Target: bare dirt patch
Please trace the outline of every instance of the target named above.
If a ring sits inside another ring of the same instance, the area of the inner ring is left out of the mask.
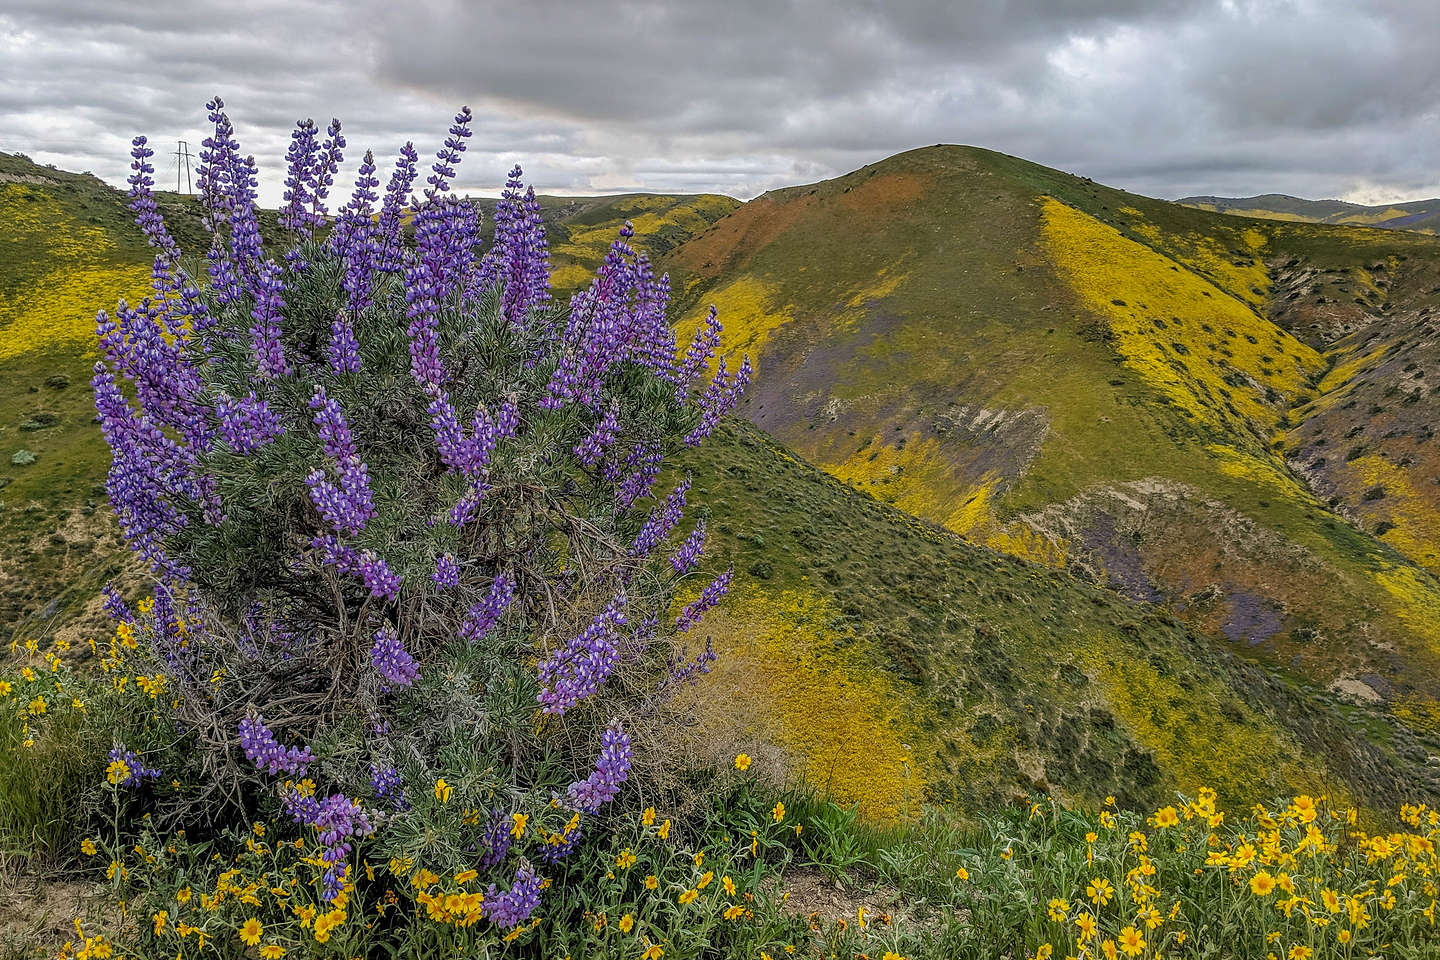
[[[89,933],[90,925],[108,926],[118,918],[112,904],[106,902],[104,885],[86,881],[44,880],[33,877],[0,875],[0,958],[54,957],[64,942],[75,939],[74,921],[79,918]]]
[[[847,885],[834,881],[818,868],[797,867],[786,871],[781,883],[785,896],[783,909],[790,914],[831,923],[842,921],[849,924],[857,923],[863,906],[867,922],[882,922],[903,911],[898,891],[886,885]]]

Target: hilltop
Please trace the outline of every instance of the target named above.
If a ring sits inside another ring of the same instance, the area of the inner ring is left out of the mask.
[[[1264,194],[1251,197],[1233,198],[1210,196],[1196,196],[1179,199],[1176,203],[1204,210],[1254,218],[1410,230],[1434,234],[1440,225],[1440,198],[1380,205],[1367,205],[1337,200],[1309,200],[1282,194]]]
[[[977,147],[940,146],[907,152],[831,181],[774,191],[748,203],[665,258],[681,302],[693,315],[716,302],[732,342],[758,356],[758,375],[746,413],[755,423],[839,479],[982,545],[1091,578],[1137,600],[1162,604],[1220,645],[1265,662],[1274,671],[1392,706],[1398,722],[1434,730],[1440,718],[1440,587],[1433,577],[1437,492],[1432,447],[1432,393],[1414,386],[1439,363],[1429,317],[1440,301],[1440,241],[1417,233],[1241,219],[1141,197]]]

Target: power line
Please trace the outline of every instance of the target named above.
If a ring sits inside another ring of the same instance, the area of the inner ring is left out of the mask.
[[[183,140],[177,140],[177,149],[174,154],[177,158],[177,185],[176,192],[180,193],[181,173],[183,169],[186,187],[184,193],[189,194],[193,192],[191,177],[191,160],[192,156],[189,150],[188,142]]]

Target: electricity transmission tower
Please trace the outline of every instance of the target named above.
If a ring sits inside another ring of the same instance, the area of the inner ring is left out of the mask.
[[[177,158],[177,193],[181,192],[181,174],[183,170],[186,187],[184,193],[189,194],[193,192],[191,180],[191,166],[190,162],[192,157],[187,142],[180,139],[177,143],[177,149],[174,154]]]

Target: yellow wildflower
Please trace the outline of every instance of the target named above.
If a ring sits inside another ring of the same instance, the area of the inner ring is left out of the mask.
[[[242,924],[238,933],[239,939],[248,946],[257,946],[263,933],[263,927],[258,919],[251,917]]]

